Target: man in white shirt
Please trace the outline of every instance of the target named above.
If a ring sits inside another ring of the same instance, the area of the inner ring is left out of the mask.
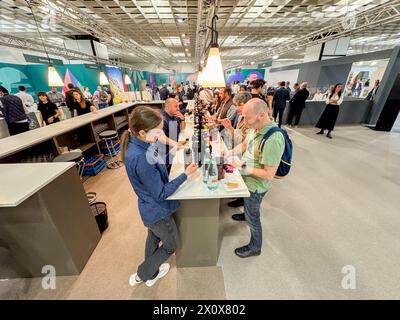
[[[240,83],[239,81],[235,81],[233,85],[233,89],[232,90],[234,95],[235,95],[239,92],[240,88]]]
[[[19,91],[19,92],[15,94],[17,96],[22,100],[26,115],[27,114],[31,112],[35,112],[37,110],[37,106],[35,103],[33,98],[30,94],[26,93],[26,89],[25,86],[21,85],[18,87]]]

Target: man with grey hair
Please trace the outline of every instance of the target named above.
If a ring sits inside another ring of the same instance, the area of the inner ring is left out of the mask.
[[[250,242],[245,246],[235,249],[235,254],[241,258],[260,255],[262,246],[262,228],[260,218],[260,208],[262,200],[270,188],[281,160],[285,147],[285,140],[282,132],[275,132],[267,139],[261,150],[258,150],[265,134],[272,128],[278,126],[275,122],[271,120],[268,114],[268,106],[265,101],[258,98],[253,98],[244,105],[242,112],[244,118],[249,129],[245,141],[226,153],[226,155],[235,168],[241,169],[241,173],[245,183],[250,192],[250,197],[244,199],[244,217],[250,228],[251,236]],[[235,155],[243,154],[240,161]],[[238,215],[232,217],[236,220],[241,220]]]
[[[305,103],[309,96],[309,91],[307,90],[307,86],[308,86],[307,82],[303,82],[300,86],[300,90],[297,91],[295,95],[291,98],[290,103],[290,108],[287,119],[287,124],[288,126],[292,126],[293,119],[295,116],[295,127],[297,128],[298,125],[301,118],[301,116],[302,112],[305,107]]]
[[[234,97],[233,102],[236,107],[237,115],[236,115],[232,126],[232,122],[227,118],[219,120],[224,127],[226,129],[221,132],[225,138],[225,142],[228,146],[228,138],[232,143],[232,147],[241,144],[245,140],[248,129],[245,122],[243,117],[242,112],[244,106],[248,101],[252,99],[252,94],[247,91],[242,91],[237,93]],[[233,207],[239,207],[244,205],[243,198],[238,198],[228,203],[228,206]]]
[[[232,146],[236,146],[244,141],[248,129],[245,123],[244,118],[242,115],[243,106],[250,100],[252,99],[252,94],[247,91],[238,92],[234,97],[233,103],[236,107],[236,114],[234,120],[233,118],[233,123],[227,118],[220,120],[220,123],[224,126],[225,130],[229,137],[232,141]]]

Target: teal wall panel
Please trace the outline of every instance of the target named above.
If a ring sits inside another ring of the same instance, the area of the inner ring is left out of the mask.
[[[47,65],[43,64],[35,64],[25,65],[0,63],[0,84],[6,87],[12,93],[18,93],[18,85],[23,85],[27,88],[27,92],[31,94],[36,98],[36,94],[41,91],[47,92],[51,89],[47,84]],[[196,79],[195,74],[185,73],[154,73],[145,71],[129,70],[127,72],[131,79],[132,85],[128,86],[129,91],[135,91],[139,90],[139,86],[140,80],[146,80],[153,88],[156,84],[158,86],[164,83],[171,84],[175,87],[177,83],[189,81],[194,82]],[[82,64],[67,64],[63,65],[54,65],[64,82],[68,69],[71,76],[82,86],[88,86],[92,93],[96,90],[99,83],[99,70],[91,69]],[[105,72],[105,67],[103,66],[100,68]],[[123,75],[126,70],[122,70]]]

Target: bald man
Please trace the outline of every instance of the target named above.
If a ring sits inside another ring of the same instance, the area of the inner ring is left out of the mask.
[[[274,132],[265,143],[261,152],[259,152],[259,146],[266,132],[277,125],[268,115],[268,106],[266,102],[258,98],[253,98],[244,105],[242,113],[248,128],[247,135],[245,141],[233,149],[227,152],[227,157],[233,160],[229,161],[237,168],[240,169],[245,183],[250,192],[250,197],[244,199],[244,214],[238,214],[231,216],[236,221],[245,220],[250,227],[251,237],[249,244],[239,248],[235,249],[235,254],[242,258],[259,255],[261,253],[262,241],[262,228],[260,220],[260,207],[265,194],[269,191],[271,184],[281,160],[285,146],[284,135],[280,132]],[[238,159],[235,155],[242,155],[241,161]]]
[[[176,99],[172,98],[168,98],[164,104],[164,109],[160,112],[164,120],[163,130],[165,134],[165,139],[160,139],[164,144],[163,148],[159,148],[159,152],[162,157],[165,158],[165,165],[166,163],[168,173],[169,173],[172,165],[173,155],[170,147],[177,147],[181,144],[178,143],[179,134],[185,127],[185,119],[181,112],[180,113],[179,103]]]

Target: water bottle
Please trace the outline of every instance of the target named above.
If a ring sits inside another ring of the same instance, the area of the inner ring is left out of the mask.
[[[213,191],[217,189],[218,187],[218,169],[216,160],[211,154],[211,158],[209,159],[208,170],[208,175],[207,186],[209,190]]]
[[[208,173],[210,161],[211,156],[208,147],[205,152],[204,159],[203,168],[202,166],[202,171],[203,183],[207,184],[208,182]]]
[[[196,132],[192,137],[192,145],[193,161],[194,163],[199,164],[199,153],[198,151],[199,147],[198,142],[198,138],[196,134]]]

